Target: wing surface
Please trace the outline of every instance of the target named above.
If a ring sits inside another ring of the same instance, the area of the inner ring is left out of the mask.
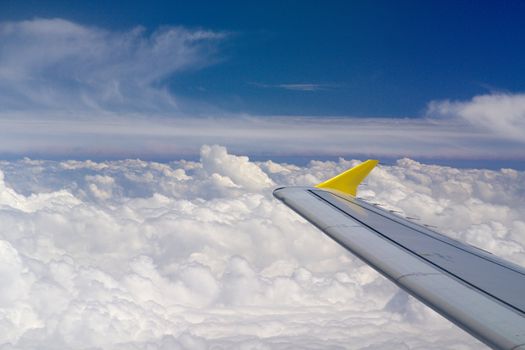
[[[275,189],[274,196],[305,218],[341,245],[413,296],[492,348],[500,349],[525,350],[525,269],[478,248],[455,240],[370,204],[338,189],[330,189],[327,185],[316,187],[288,187]]]

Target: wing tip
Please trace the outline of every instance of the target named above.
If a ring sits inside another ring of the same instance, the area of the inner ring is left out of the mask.
[[[374,159],[370,159],[357,165],[339,174],[334,177],[314,186],[318,188],[331,189],[355,196],[357,195],[357,189],[360,184],[375,167],[380,161]]]

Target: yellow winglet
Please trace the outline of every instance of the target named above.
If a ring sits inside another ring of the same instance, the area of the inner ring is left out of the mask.
[[[315,186],[315,187],[319,188],[334,189],[351,195],[356,196],[357,192],[357,188],[359,185],[366,177],[374,167],[378,164],[378,160],[368,160],[354,167],[349,169],[342,173],[334,177]]]

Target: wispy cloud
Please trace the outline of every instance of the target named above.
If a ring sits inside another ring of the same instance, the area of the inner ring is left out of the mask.
[[[251,85],[262,88],[266,88],[281,89],[295,91],[304,91],[311,92],[331,89],[336,87],[336,84],[330,84],[308,83],[294,83],[272,84],[268,84],[252,82]]]
[[[164,86],[164,81],[180,71],[200,68],[217,62],[216,52],[219,43],[227,37],[226,33],[203,30],[191,30],[181,27],[165,27],[149,32],[140,26],[124,32],[109,31],[101,28],[84,26],[62,19],[37,19],[28,21],[0,23],[0,103],[2,111],[89,111],[105,112],[112,111],[155,112],[178,108],[178,101]]]
[[[216,143],[226,145],[234,151],[251,154],[292,156],[297,155],[314,155],[325,156],[359,154],[394,157],[435,157],[463,159],[473,158],[484,159],[499,159],[503,156],[512,159],[524,159],[522,140],[507,139],[488,130],[479,129],[460,119],[420,119],[291,117],[261,117],[235,116],[200,118],[135,117],[110,115],[97,118],[88,115],[79,117],[75,120],[41,115],[37,120],[0,118],[0,153],[69,157],[92,155],[118,157],[148,157],[188,154],[197,154],[202,143]]]
[[[435,101],[430,103],[426,118],[383,118],[258,116],[234,114],[214,107],[212,114],[196,117],[196,110],[206,110],[207,101],[192,101],[191,109],[167,88],[167,81],[179,73],[202,68],[218,62],[221,56],[221,43],[228,39],[228,33],[179,27],[163,27],[150,32],[139,26],[127,31],[114,31],[82,25],[62,19],[37,19],[29,21],[0,23],[0,154],[72,157],[89,156],[151,157],[198,153],[200,146],[205,143],[223,144],[240,153],[275,155],[333,155],[366,154],[377,156],[445,157],[450,158],[524,158],[523,147],[525,136],[525,94],[494,94],[478,96],[469,101]],[[300,82],[275,84],[251,83],[262,88],[309,92],[338,88],[337,84]]]

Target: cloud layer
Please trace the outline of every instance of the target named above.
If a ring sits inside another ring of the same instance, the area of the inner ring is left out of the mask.
[[[364,155],[402,157],[502,159],[524,160],[525,119],[523,94],[497,94],[478,96],[469,101],[432,101],[424,118],[386,118],[262,116],[233,112],[215,107],[206,100],[186,99],[174,94],[169,87],[177,76],[221,62],[225,56],[222,45],[231,35],[225,32],[179,27],[164,27],[150,30],[140,27],[119,31],[83,25],[63,19],[36,19],[25,21],[0,23],[0,155],[69,158],[89,157],[110,158],[139,157],[153,159],[184,155],[198,155],[202,143],[225,145],[236,152],[268,156],[305,156]],[[274,85],[254,84],[262,87],[286,89],[305,92],[333,88],[331,84],[290,83]]]
[[[266,156],[305,156],[364,155],[370,157],[403,157],[407,155],[417,157],[454,159],[523,160],[522,142],[498,136],[485,129],[474,127],[462,120],[363,118],[254,117],[246,116],[212,117],[207,118],[119,117],[94,118],[90,117],[74,120],[41,116],[44,119],[0,119],[0,153],[18,156],[23,155],[46,158],[53,157],[64,158],[93,157],[106,158],[111,157],[172,158],[173,156],[198,155],[200,146],[204,143],[216,143],[225,145],[234,152]]]
[[[304,167],[274,162],[253,163],[246,157],[229,154],[222,146],[202,146],[200,161],[178,161],[165,164],[132,160],[107,162],[26,160],[0,163],[0,278],[0,342],[2,349],[100,348],[105,349],[285,349],[478,349],[482,345],[403,293],[270,196],[275,185],[313,184],[353,165],[354,161],[323,162],[313,161]],[[467,170],[425,165],[403,158],[394,166],[381,166],[372,173],[361,195],[434,225],[444,232],[521,264],[525,264],[525,209],[523,202],[525,173],[508,169],[499,171]]]

